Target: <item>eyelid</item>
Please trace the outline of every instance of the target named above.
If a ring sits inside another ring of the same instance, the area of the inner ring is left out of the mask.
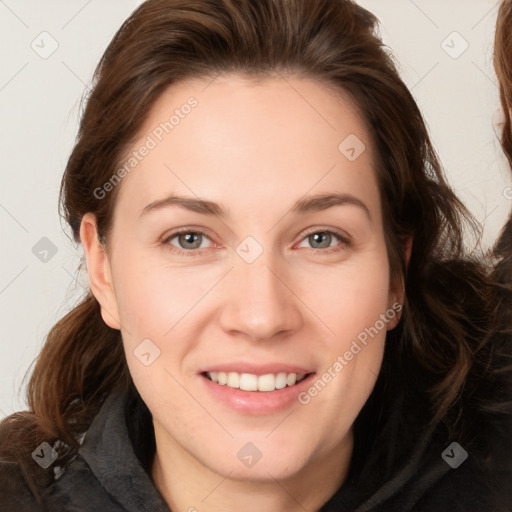
[[[343,241],[348,244],[351,243],[351,238],[347,233],[335,228],[327,226],[314,227],[310,230],[306,231],[302,236],[301,241],[308,236],[315,233],[326,233],[333,234]]]

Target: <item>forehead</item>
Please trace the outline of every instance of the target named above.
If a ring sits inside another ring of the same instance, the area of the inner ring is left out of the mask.
[[[213,79],[192,79],[169,86],[154,103],[139,132],[139,136],[125,156],[124,163],[131,157],[133,166],[125,166],[130,171],[123,180],[119,200],[129,200],[131,205],[143,206],[169,192],[176,191],[215,200],[220,190],[224,199],[234,204],[261,206],[263,199],[288,202],[288,196],[295,200],[308,192],[333,191],[348,192],[365,196],[371,202],[378,202],[378,190],[374,170],[373,150],[365,124],[349,95],[344,92],[309,79],[283,75],[254,81],[238,75],[223,75]]]

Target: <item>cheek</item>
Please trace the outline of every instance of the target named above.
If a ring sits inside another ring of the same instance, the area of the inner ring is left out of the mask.
[[[215,274],[212,269],[193,267],[188,268],[167,266],[162,255],[155,254],[154,258],[146,252],[139,255],[134,251],[126,258],[119,262],[114,278],[116,283],[116,296],[121,323],[127,332],[146,336],[153,335],[158,338],[162,338],[180,319],[189,314],[215,281]]]
[[[373,389],[381,367],[385,344],[388,322],[392,321],[396,313],[389,303],[389,276],[387,256],[384,252],[380,257],[362,259],[356,264],[336,269],[325,275],[310,281],[316,283],[315,292],[308,295],[311,300],[308,304],[318,315],[331,332],[323,338],[322,355],[322,369],[313,383],[300,398],[300,403],[315,410],[307,419],[323,425],[326,442],[336,443],[336,439],[329,436],[329,428],[342,432],[354,421]],[[311,424],[311,429],[316,428]]]
[[[193,321],[194,309],[210,287],[208,277],[196,269],[171,268],[148,257],[147,253],[138,255],[134,250],[116,266],[117,273],[114,277],[116,285],[116,296],[122,329],[122,336],[128,367],[135,384],[142,396],[150,399],[150,405],[156,410],[166,407],[158,402],[166,394],[162,390],[172,391],[174,406],[185,406],[189,398],[181,389],[173,377],[181,381],[178,367],[194,343],[196,336],[192,336],[193,330],[188,320]]]
[[[389,301],[389,268],[386,250],[380,250],[326,273],[321,273],[309,280],[308,304],[321,320],[330,333],[324,338],[325,362],[324,370],[331,372],[323,380],[334,383],[333,388],[347,404],[351,401],[357,409],[359,399],[369,394],[380,370],[388,325],[394,318],[396,313]]]
[[[306,278],[301,289],[301,293],[306,302],[331,331],[331,339],[340,341],[341,345],[354,338],[365,329],[371,327],[389,307],[389,274],[388,259],[384,250],[350,261],[343,265],[319,272],[315,275]]]
[[[147,392],[146,396],[159,395],[162,389],[170,386],[174,391],[175,398],[181,396],[179,387],[168,372],[177,377],[181,372],[180,366],[186,359],[187,353],[193,349],[200,338],[201,330],[207,316],[204,312],[204,299],[212,287],[220,278],[219,270],[207,266],[183,268],[166,265],[162,257],[152,259],[150,254],[133,251],[125,258],[118,261],[114,278],[116,285],[116,296],[122,329],[122,337],[128,365],[134,381],[141,392]]]

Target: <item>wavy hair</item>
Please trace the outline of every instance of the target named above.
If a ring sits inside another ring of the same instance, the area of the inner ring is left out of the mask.
[[[501,102],[504,118],[500,139],[503,150],[512,168],[512,0],[504,0],[500,6],[497,19],[496,26],[494,52],[494,66],[499,84]],[[501,274],[500,279],[501,283],[512,283],[512,215],[508,221],[496,246],[495,252],[502,260],[498,267]]]
[[[494,248],[494,255],[496,259],[494,278],[499,287],[496,295],[495,318],[493,322],[497,334],[494,343],[496,350],[501,351],[502,366],[495,371],[508,375],[512,374],[512,350],[506,340],[512,339],[512,211],[507,221]],[[497,18],[494,45],[494,66],[498,80],[504,121],[501,128],[500,141],[503,150],[512,170],[512,0],[504,0],[500,6]],[[512,389],[508,386],[508,402],[512,404]],[[512,432],[512,421],[508,431],[509,437]]]

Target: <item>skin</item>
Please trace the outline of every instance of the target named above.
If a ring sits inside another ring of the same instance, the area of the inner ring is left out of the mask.
[[[205,393],[198,369],[237,360],[295,363],[321,374],[349,349],[352,341],[395,304],[403,302],[403,289],[391,285],[371,140],[367,130],[349,97],[308,79],[295,76],[267,78],[256,84],[232,73],[209,81],[197,79],[170,86],[154,104],[132,149],[136,149],[168,115],[194,95],[199,104],[122,180],[116,204],[110,251],[98,243],[94,214],[84,215],[80,233],[86,256],[91,288],[101,306],[104,322],[121,331],[129,368],[137,389],[153,415],[157,450],[152,469],[153,481],[173,511],[287,511],[318,510],[345,481],[353,448],[352,424],[373,389],[382,361],[386,331],[397,326],[398,314],[307,404],[295,403],[277,414],[264,415],[242,414]],[[175,205],[140,216],[143,207],[172,193],[219,202],[230,214],[225,218],[194,212]],[[294,202],[306,196],[337,191],[360,199],[369,211],[351,203],[299,214],[290,212]],[[349,161],[337,148],[349,134],[355,134],[367,147],[355,161]],[[137,346],[147,337],[160,349],[160,355],[147,367],[133,354]],[[249,264],[236,251],[238,245],[250,235],[263,247],[263,254]],[[202,255],[181,237],[167,238],[180,227],[206,232],[201,242]],[[262,453],[262,458],[250,468],[241,463],[236,453],[249,441]],[[332,239],[315,241],[313,234],[333,230]],[[337,232],[349,240],[348,244],[337,238]]]

